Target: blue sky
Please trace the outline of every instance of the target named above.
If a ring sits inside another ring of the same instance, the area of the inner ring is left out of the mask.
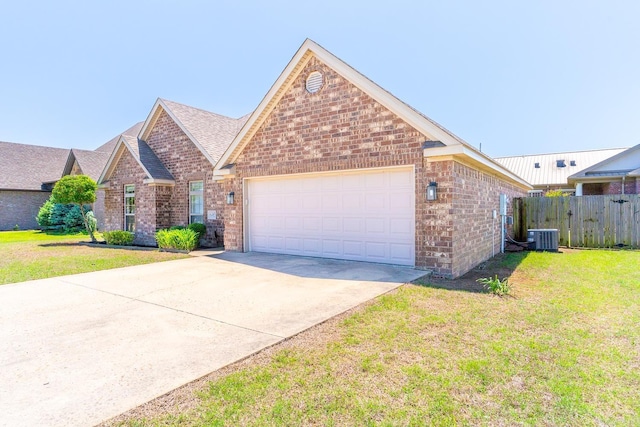
[[[640,1],[623,1],[421,1],[235,1],[22,1],[4,2],[0,14],[0,140],[30,144],[93,149],[135,123],[145,119],[158,96],[236,118],[255,108],[306,37],[311,38],[390,92],[472,144],[491,156],[499,156],[632,146],[640,142]]]

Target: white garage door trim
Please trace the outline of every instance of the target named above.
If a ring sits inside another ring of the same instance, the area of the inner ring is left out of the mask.
[[[283,175],[244,179],[244,240],[246,250],[251,251],[322,257],[415,266],[415,171],[412,165],[402,167],[363,169],[345,171]]]

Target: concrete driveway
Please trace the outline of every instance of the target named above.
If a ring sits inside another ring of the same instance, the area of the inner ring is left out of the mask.
[[[9,426],[34,425],[61,426],[92,425],[108,419],[308,328],[425,274],[414,269],[375,264],[255,253],[221,253],[214,255],[0,286],[0,424]]]

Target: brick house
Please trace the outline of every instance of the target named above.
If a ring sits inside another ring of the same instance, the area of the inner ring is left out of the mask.
[[[499,194],[521,197],[532,188],[527,182],[389,93],[309,39],[299,49],[250,118],[232,119],[158,99],[137,138],[121,138],[99,182],[105,190],[106,228],[135,230],[138,243],[153,244],[153,233],[159,228],[191,222],[193,212],[207,224],[209,244],[222,244],[231,251],[256,251],[336,258],[416,266],[453,278],[461,275],[499,250],[499,222],[492,214],[499,206]],[[436,200],[428,200],[427,194],[435,188]]]
[[[275,252],[411,265],[451,277],[459,276],[491,256],[501,242],[491,238],[499,226],[491,214],[499,206],[499,193],[520,197],[531,188],[529,184],[428,118],[399,100],[314,42],[306,40],[217,164],[214,174],[225,177],[225,192],[234,193],[235,203],[225,205],[225,247],[229,250]],[[436,182],[437,200],[427,200],[427,186]]]

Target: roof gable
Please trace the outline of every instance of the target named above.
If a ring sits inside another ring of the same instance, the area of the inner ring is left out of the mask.
[[[242,151],[266,120],[312,58],[316,58],[405,122],[430,140],[440,142],[441,146],[429,148],[431,156],[463,156],[475,163],[492,170],[526,187],[530,187],[526,182],[443,127],[397,98],[393,95],[308,38],[298,50],[252,114],[221,157],[215,169],[217,175],[226,175],[224,168],[235,162]]]
[[[55,182],[62,177],[65,166],[70,154],[70,150],[58,148],[5,142],[0,142],[0,189],[23,190],[33,190],[38,191],[42,190],[42,184],[46,182]]]
[[[121,135],[98,181],[98,184],[103,184],[107,182],[113,173],[123,153],[127,151],[132,155],[138,164],[146,174],[145,183],[156,184],[174,184],[175,182],[173,177],[151,149],[144,141],[138,138],[126,135]]]
[[[635,176],[636,173],[640,166],[640,143],[601,161],[581,171],[570,176],[568,180],[575,180],[581,178],[596,177],[608,177],[606,176],[617,177],[627,175]]]
[[[164,110],[192,142],[198,148],[211,164],[215,166],[218,161],[247,119],[248,115],[237,119],[231,118],[168,100],[158,98],[142,127],[139,134],[140,139],[147,140],[160,114]]]
[[[71,174],[74,163],[76,161],[83,175],[86,175],[97,181],[110,157],[110,152],[102,151],[92,151],[75,149],[71,149],[67,162],[64,169],[63,175],[67,175]]]

